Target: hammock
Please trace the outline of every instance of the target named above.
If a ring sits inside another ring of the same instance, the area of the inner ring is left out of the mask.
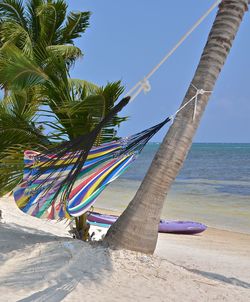
[[[24,212],[39,218],[56,219],[60,219],[78,217],[87,212],[107,185],[113,181],[123,173],[131,164],[136,158],[150,139],[156,133],[178,113],[192,102],[194,102],[194,110],[193,119],[195,118],[198,96],[212,92],[197,88],[191,84],[196,91],[195,95],[177,110],[174,114],[167,118],[162,122],[150,128],[131,136],[107,143],[97,147],[92,147],[102,127],[119,111],[129,102],[129,97],[125,98],[113,108],[110,112],[96,127],[93,131],[76,139],[62,144],[41,154],[34,151],[26,151],[24,154],[24,161],[25,165],[23,181],[14,191],[14,197],[18,207]]]
[[[198,89],[193,85],[196,90],[196,94],[170,117],[166,118],[163,122],[134,135],[96,147],[92,147],[98,134],[105,123],[128,103],[130,97],[125,98],[116,106],[111,111],[91,133],[80,137],[73,141],[67,142],[56,148],[40,154],[34,151],[26,151],[24,154],[24,160],[25,166],[23,179],[20,185],[14,190],[14,198],[19,208],[26,213],[36,217],[52,219],[59,219],[77,217],[88,211],[104,188],[122,174],[131,164],[136,158],[150,138],[177,114],[181,110],[193,101],[195,105],[193,118],[195,117],[197,100],[198,94],[211,93],[202,89]],[[149,79],[159,68],[175,51],[193,31],[221,1],[217,0],[212,6],[194,25],[180,40],[174,47],[149,73],[130,90],[128,94],[132,94],[132,101],[143,89],[145,93],[150,90]]]
[[[63,156],[59,156],[60,152],[55,154],[50,153],[46,154],[41,154],[34,151],[25,151],[24,156],[24,162],[25,166],[24,171],[23,182],[14,190],[14,197],[17,205],[22,211],[38,218],[57,219],[71,218],[80,216],[89,210],[103,190],[126,170],[136,158],[143,148],[153,135],[172,119],[167,117],[164,121],[150,128],[131,136],[107,143],[91,148],[86,157],[81,167],[77,172],[75,181],[71,181],[72,171],[79,161],[79,158],[83,152],[78,150],[65,153]],[[70,185],[71,184],[69,194],[62,198],[63,193]],[[69,179],[69,181],[64,180]]]

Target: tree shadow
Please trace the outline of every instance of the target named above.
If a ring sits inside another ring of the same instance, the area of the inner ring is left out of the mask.
[[[245,288],[250,289],[250,283],[248,283],[237,278],[233,277],[227,277],[223,275],[216,273],[209,272],[203,271],[196,269],[192,269],[184,268],[187,270],[196,274],[202,275],[203,276],[207,278],[212,280],[219,281],[236,286]]]
[[[4,253],[2,258],[8,261],[3,261],[3,272],[0,273],[0,283],[10,291],[20,294],[20,301],[48,301],[59,302],[75,289],[79,283],[87,287],[90,282],[101,283],[104,278],[109,276],[112,270],[112,266],[108,249],[98,245],[93,246],[87,243],[65,237],[61,237],[51,236],[51,234],[30,228],[19,227],[6,225],[1,225],[0,251]],[[23,290],[27,296],[24,298]]]
[[[43,301],[50,302],[50,301],[57,302],[62,301],[68,294],[74,290],[77,284],[76,284],[75,280],[73,280],[67,284],[61,286],[61,287],[57,285],[49,287],[45,290],[39,291],[23,299],[16,301],[19,302],[39,302]]]
[[[29,245],[46,242],[64,240],[62,239],[68,240],[68,237],[59,237],[46,232],[33,228],[21,226],[13,223],[11,225],[7,224],[0,224],[0,230],[1,234],[0,239],[0,258],[2,253],[8,253],[13,250],[17,250],[22,249]]]

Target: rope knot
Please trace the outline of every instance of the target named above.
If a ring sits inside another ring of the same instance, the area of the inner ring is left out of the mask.
[[[213,91],[207,91],[201,88],[202,89],[197,88],[194,84],[191,83],[192,87],[195,88],[196,92],[195,96],[193,98],[192,97],[190,101],[193,100],[194,100],[194,105],[193,120],[194,121],[196,116],[197,110],[198,96],[201,95],[205,94],[206,93],[210,93]]]
[[[147,78],[144,78],[141,82],[141,86],[144,92],[145,93],[149,92],[151,90],[151,86],[150,83]]]
[[[202,95],[207,92],[203,89],[197,89],[197,94],[199,95],[200,94]]]
[[[203,89],[198,89],[195,85],[191,83],[191,85],[196,91],[195,95],[192,97],[182,106],[172,115],[171,114],[170,118],[173,122],[173,119],[180,111],[186,107],[189,103],[194,102],[193,120],[194,122],[196,115],[197,111],[198,97],[200,95],[202,95],[206,93],[212,93],[212,91],[208,91]]]

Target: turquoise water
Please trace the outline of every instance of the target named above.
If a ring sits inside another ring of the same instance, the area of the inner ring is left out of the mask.
[[[213,193],[244,196],[249,197],[249,203],[250,201],[250,144],[229,144],[207,143],[194,143],[192,147],[182,169],[175,182],[175,190],[179,192],[183,191],[186,194],[208,194]],[[145,148],[134,164],[131,167],[121,178],[131,180],[142,180],[159,146],[157,143],[149,143]],[[190,190],[187,190],[189,184]]]
[[[166,199],[162,213],[162,218],[184,220],[193,220],[203,222],[209,226],[214,227],[241,232],[250,233],[250,144],[215,144],[195,143],[192,147],[181,171],[174,183]],[[108,187],[98,201],[96,206],[122,211],[134,196],[159,146],[157,143],[149,143],[142,153],[129,169],[126,173]]]

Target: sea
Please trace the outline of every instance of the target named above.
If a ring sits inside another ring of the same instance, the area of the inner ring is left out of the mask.
[[[191,148],[183,166],[173,185],[166,199],[162,213],[162,218],[173,220],[193,220],[202,222],[212,227],[246,233],[250,233],[250,144],[230,143],[194,143]],[[96,206],[122,211],[133,197],[148,169],[154,156],[160,145],[159,143],[148,143],[138,158],[124,174],[109,187],[97,203]]]

